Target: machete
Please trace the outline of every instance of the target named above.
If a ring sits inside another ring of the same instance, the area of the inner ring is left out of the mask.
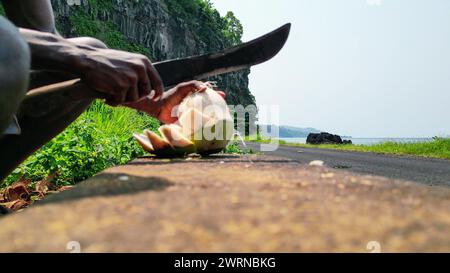
[[[249,42],[214,53],[160,62],[153,64],[156,69],[159,73],[166,88],[172,87],[180,83],[192,80],[201,80],[209,77],[240,70],[265,62],[269,60],[279,53],[287,41],[290,31],[291,24],[287,24],[267,34]],[[106,94],[93,90],[88,87],[79,79],[72,80],[60,83],[35,89],[28,92],[21,106],[21,112],[34,117],[44,116],[56,108],[68,102],[92,98],[104,98]]]

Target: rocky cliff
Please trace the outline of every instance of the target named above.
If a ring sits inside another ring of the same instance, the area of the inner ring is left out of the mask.
[[[223,17],[205,0],[52,0],[56,18],[58,31],[65,37],[84,36],[92,36],[101,39],[110,47],[138,52],[148,55],[153,61],[157,61],[194,55],[220,50],[231,45],[240,39],[239,29],[234,33],[236,21],[227,23],[227,19]],[[248,88],[248,76],[251,70],[246,70],[214,78],[218,83],[219,87],[227,91],[229,103],[247,105],[256,103]]]

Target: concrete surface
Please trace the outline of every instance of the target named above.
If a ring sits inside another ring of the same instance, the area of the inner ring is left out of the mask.
[[[450,192],[448,188],[431,187],[377,177],[357,175],[340,170],[307,166],[289,160],[264,156],[219,156],[208,159],[175,160],[138,159],[126,166],[113,168],[67,191],[51,196],[37,204],[20,212],[0,218],[0,252],[68,252],[67,247],[79,246],[82,252],[369,252],[368,245],[384,252],[446,252],[450,251]]]

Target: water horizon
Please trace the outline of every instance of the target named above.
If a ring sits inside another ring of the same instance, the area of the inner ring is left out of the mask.
[[[345,137],[341,138],[344,140],[351,140],[353,144],[360,145],[373,145],[387,142],[408,143],[430,142],[434,139],[431,137],[427,138],[427,137],[416,138],[412,137],[408,138],[407,137],[401,138],[383,137],[375,138],[353,137],[349,138]],[[279,139],[284,141],[293,143],[306,144],[306,137],[302,138],[279,138]]]

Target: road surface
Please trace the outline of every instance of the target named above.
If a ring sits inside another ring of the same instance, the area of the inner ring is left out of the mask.
[[[408,156],[382,155],[383,154],[342,151],[327,149],[294,147],[288,146],[280,146],[275,152],[264,152],[264,154],[287,158],[298,162],[307,164],[315,160],[320,160],[324,162],[326,166],[338,169],[343,169],[356,173],[374,175],[397,179],[407,180],[433,186],[450,186],[450,160],[420,158]],[[254,143],[247,143],[247,146],[256,152],[260,152],[260,144]]]

